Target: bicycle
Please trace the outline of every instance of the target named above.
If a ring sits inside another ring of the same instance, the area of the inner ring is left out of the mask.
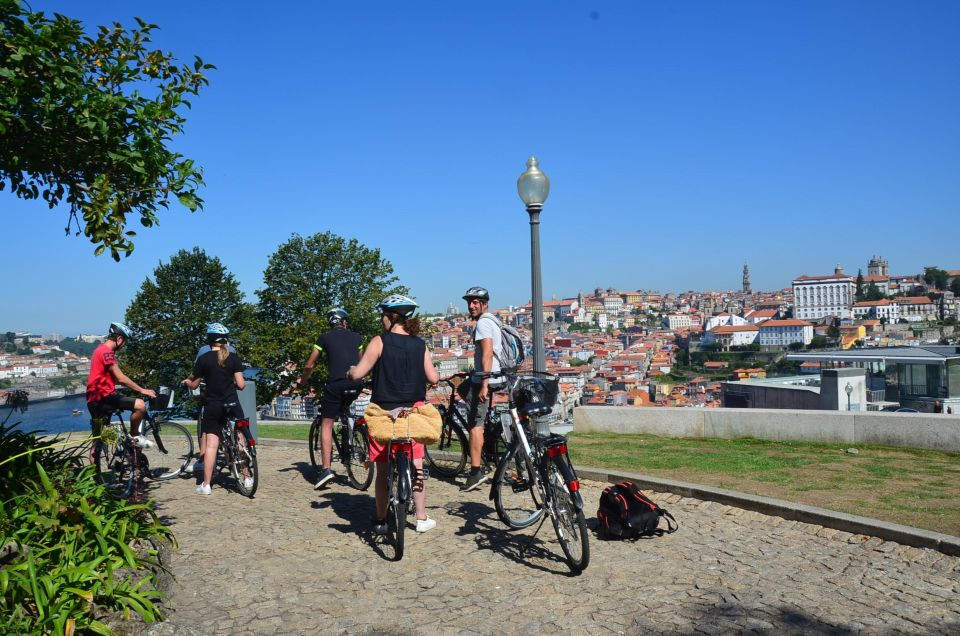
[[[256,441],[249,430],[249,418],[238,419],[228,416],[221,426],[221,431],[215,469],[218,473],[227,468],[235,480],[238,492],[242,495],[252,498],[257,490],[259,483],[259,474],[256,447]],[[238,405],[234,402],[224,404],[224,409],[229,413],[232,408]]]
[[[189,431],[181,424],[168,419],[173,413],[171,394],[164,386],[157,390],[158,397],[147,401],[147,413],[141,424],[141,435],[154,441],[150,448],[140,448],[133,443],[123,416],[124,410],[113,410],[102,418],[94,418],[94,427],[100,437],[93,443],[90,453],[91,463],[97,467],[97,478],[116,498],[127,499],[136,498],[139,485],[143,478],[159,481],[167,480],[182,474],[193,453],[193,438]]]
[[[387,476],[387,519],[388,539],[394,546],[394,561],[402,560],[404,552],[404,539],[407,517],[414,507],[413,492],[414,487],[421,488],[429,473],[426,468],[418,472],[413,462],[413,448],[414,440],[410,438],[394,438],[387,443],[387,460],[386,464]]]
[[[345,390],[342,395],[341,411],[334,421],[333,442],[331,449],[331,462],[340,461],[344,466],[349,480],[352,486],[362,491],[368,490],[374,475],[368,456],[369,434],[362,415],[370,399],[357,400],[363,389],[367,388],[366,382],[361,388]],[[311,424],[308,440],[310,461],[317,474],[322,470],[321,428],[322,416],[318,413]]]
[[[523,556],[542,526],[544,519],[549,516],[569,567],[575,575],[581,572],[589,565],[589,543],[579,481],[568,454],[566,436],[535,431],[535,420],[552,412],[559,392],[559,378],[546,373],[533,371],[523,375],[507,376],[510,419],[510,444],[495,471],[490,495],[499,517],[510,529],[523,529],[540,521],[540,525],[519,553]]]
[[[454,478],[465,470],[469,454],[469,431],[467,407],[463,400],[458,400],[457,388],[464,382],[469,380],[471,373],[458,373],[440,380],[451,388],[449,403],[436,405],[442,416],[442,425],[439,440],[434,444],[426,446],[425,458],[432,473],[445,478]],[[488,410],[484,423],[484,442],[481,453],[482,460],[485,466],[496,466],[507,448],[503,433],[504,428],[502,418],[507,413],[501,406],[493,406]]]

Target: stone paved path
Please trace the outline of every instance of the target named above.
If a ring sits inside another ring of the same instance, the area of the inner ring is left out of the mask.
[[[326,491],[313,491],[305,446],[264,444],[260,447],[261,487],[254,501],[238,495],[227,482],[216,484],[212,497],[196,496],[192,479],[161,483],[154,490],[159,512],[172,527],[181,545],[171,560],[176,579],[167,604],[170,623],[210,634],[421,633],[463,634],[614,633],[877,633],[960,633],[960,558],[673,495],[652,495],[675,515],[681,527],[675,534],[631,543],[603,542],[591,537],[592,564],[580,577],[571,577],[548,521],[525,559],[517,551],[529,531],[506,533],[483,489],[463,494],[452,484],[430,479],[427,504],[439,528],[421,536],[409,531],[406,557],[399,563],[388,561],[370,540],[367,530],[373,495],[356,491],[341,481]],[[590,516],[595,513],[602,484],[585,482],[583,491]]]

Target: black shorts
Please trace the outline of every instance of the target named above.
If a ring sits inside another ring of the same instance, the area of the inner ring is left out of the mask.
[[[219,436],[223,425],[228,418],[233,419],[244,419],[244,414],[242,409],[238,403],[231,406],[225,406],[222,402],[216,401],[204,403],[201,424],[201,433],[211,433]]]
[[[333,419],[340,415],[343,406],[345,406],[343,392],[349,389],[359,389],[363,384],[345,379],[333,381],[325,385],[323,395],[321,401],[321,417]],[[355,398],[355,396],[348,399],[351,403]]]
[[[91,431],[96,435],[100,434],[102,424],[108,421],[112,413],[117,410],[124,410],[131,411],[135,410],[136,402],[136,398],[122,395],[118,393],[114,393],[99,400],[87,403],[88,409],[91,415]]]

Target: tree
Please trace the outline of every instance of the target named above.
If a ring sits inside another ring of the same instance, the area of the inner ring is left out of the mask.
[[[865,293],[863,295],[863,300],[870,301],[876,301],[885,298],[884,294],[874,282],[870,282],[866,289]]]
[[[99,27],[95,38],[86,34],[80,21],[54,13],[53,18],[28,10],[19,0],[0,0],[0,80],[4,89],[0,105],[0,185],[24,200],[41,198],[52,208],[63,202],[70,206],[66,230],[68,235],[74,223],[96,247],[96,255],[108,249],[115,260],[132,252],[135,232],[127,227],[134,217],[146,228],[158,224],[157,209],[168,207],[172,196],[192,212],[203,205],[197,191],[203,184],[201,171],[192,161],[166,147],[173,136],[182,133],[185,119],[180,112],[208,81],[203,72],[214,67],[197,58],[189,65],[178,66],[170,53],[147,49],[155,26],[137,18],[137,27],[127,30],[118,23]]]
[[[856,279],[855,290],[855,300],[858,302],[864,300],[864,279],[862,274],[862,270],[858,270],[858,274]]]
[[[126,373],[145,386],[167,385],[174,386],[191,372],[198,348],[205,343],[206,323],[221,322],[228,327],[238,352],[243,356],[249,351],[252,338],[253,307],[245,302],[236,280],[216,257],[209,257],[198,247],[191,251],[181,250],[166,264],[161,263],[153,272],[153,279],[145,280],[126,311],[125,322],[135,332],[135,337],[121,355],[121,363]]]
[[[923,279],[927,285],[931,285],[938,290],[943,290],[947,289],[947,281],[950,273],[937,267],[925,267]]]
[[[365,246],[355,239],[348,240],[327,231],[305,237],[295,234],[272,254],[264,274],[265,287],[256,292],[259,299],[256,312],[258,330],[254,356],[255,363],[263,369],[258,386],[258,399],[265,400],[277,394],[291,379],[279,374],[290,364],[302,367],[318,334],[328,329],[324,314],[335,307],[343,307],[349,313],[349,327],[369,338],[382,331],[375,304],[391,293],[407,293],[407,288],[399,284],[391,263],[382,258],[379,250]],[[312,376],[319,381],[326,375],[325,360],[322,356]]]
[[[960,275],[952,277],[949,287],[949,289],[956,297],[960,297]]]

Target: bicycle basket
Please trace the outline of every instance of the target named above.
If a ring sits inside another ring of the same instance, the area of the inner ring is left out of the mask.
[[[167,410],[173,408],[174,404],[174,392],[171,388],[164,386],[159,386],[155,391],[156,397],[149,400],[151,410],[155,411],[162,410]]]
[[[524,376],[519,379],[513,395],[514,402],[518,409],[533,405],[542,405],[553,406],[557,404],[559,393],[559,378],[555,376]]]
[[[349,406],[349,412],[352,417],[357,418],[363,417],[367,408],[370,403],[370,394],[368,393],[361,392]]]

